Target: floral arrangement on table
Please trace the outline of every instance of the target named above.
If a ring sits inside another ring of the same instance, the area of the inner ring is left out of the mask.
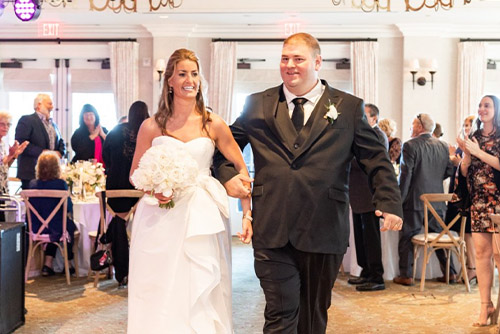
[[[78,161],[76,162],[62,167],[62,178],[66,180],[73,194],[79,194],[81,197],[92,196],[96,191],[105,190],[105,177],[103,163],[94,163],[91,161]]]
[[[134,172],[131,179],[136,188],[150,193],[152,195],[144,198],[147,204],[158,205],[158,201],[153,195],[156,193],[161,193],[166,197],[174,196],[179,197],[185,189],[196,184],[196,180],[198,175],[198,164],[188,152],[182,148],[169,145],[156,145],[148,149],[141,158],[138,167]],[[160,208],[173,208],[176,203],[172,200],[164,204],[159,204]]]

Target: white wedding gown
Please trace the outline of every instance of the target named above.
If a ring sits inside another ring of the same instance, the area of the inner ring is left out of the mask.
[[[162,136],[154,139],[152,145],[178,145],[186,149],[198,163],[199,173],[196,185],[174,199],[175,207],[171,209],[160,208],[142,199],[138,206],[133,223],[131,240],[128,297],[128,334],[150,334],[154,333],[177,334],[201,333],[206,334],[221,334],[232,333],[230,232],[228,222],[228,200],[225,190],[217,180],[210,176],[210,168],[215,147],[211,139],[204,137],[197,138],[185,143],[169,136]]]

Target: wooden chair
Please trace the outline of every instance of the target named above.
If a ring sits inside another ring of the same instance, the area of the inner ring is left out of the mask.
[[[70,285],[70,278],[67,243],[68,236],[67,227],[67,204],[69,196],[69,191],[65,190],[25,190],[21,191],[21,195],[25,203],[26,209],[26,213],[28,224],[29,242],[27,262],[25,273],[25,281],[27,281],[31,260],[35,253],[37,247],[49,243],[55,244],[59,248],[64,259],[65,271],[67,284]],[[39,212],[30,202],[30,198],[56,198],[60,199],[56,206],[46,218],[42,218]],[[50,235],[42,233],[44,229],[48,227],[56,214],[62,207],[62,235],[59,241],[54,242],[50,241]],[[79,233],[76,229],[74,233],[74,240],[73,247],[75,270],[76,275],[78,278],[78,249]],[[32,214],[36,216],[41,223],[37,231],[34,231],[32,227]],[[59,245],[62,241],[63,246]],[[43,260],[43,252],[41,252]]]
[[[105,190],[106,202],[106,207],[107,211],[111,217],[115,217],[117,214],[109,205],[107,202],[107,199],[112,198],[136,198],[140,199],[144,194],[142,191],[130,189],[122,189],[118,190]],[[96,193],[96,198],[97,196],[99,200],[100,214],[100,219],[99,236],[97,231],[93,231],[89,232],[89,238],[91,239],[92,245],[95,245],[95,240],[100,238],[106,231],[107,224],[104,211],[102,191]],[[130,220],[131,220],[139,202],[137,202],[127,213],[123,219],[128,222]],[[97,287],[100,277],[99,273],[96,271],[94,281],[94,287]],[[112,278],[112,265],[108,269],[108,278]],[[90,278],[92,271],[90,268],[88,276]],[[100,247],[107,247],[107,245],[103,245]]]
[[[447,225],[433,207],[431,203],[436,202],[446,202],[451,200],[453,194],[443,194],[433,193],[431,194],[422,194],[420,198],[424,203],[424,233],[416,235],[411,239],[414,246],[413,279],[415,280],[416,272],[416,265],[419,248],[423,248],[423,259],[421,277],[420,291],[424,291],[426,270],[426,266],[433,252],[438,249],[442,249],[446,252],[447,258],[447,263],[445,276],[447,284],[449,281],[449,272],[451,252],[456,254],[462,266],[461,275],[465,283],[467,291],[470,292],[469,279],[468,281],[466,266],[466,249],[464,236],[465,232],[466,217],[462,217],[460,213]],[[429,218],[428,213],[429,211],[443,229],[440,233],[429,233],[428,228]],[[458,236],[450,228],[460,219],[461,221],[460,232]]]

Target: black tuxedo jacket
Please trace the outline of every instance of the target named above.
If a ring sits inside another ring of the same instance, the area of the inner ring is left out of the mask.
[[[453,171],[453,165],[449,158],[449,150],[447,144],[433,137],[429,133],[425,133],[409,140],[403,144],[400,177],[400,187],[404,211],[419,211],[424,209],[423,203],[420,199],[420,195],[424,193],[444,193],[443,180],[452,175]],[[446,210],[446,206],[444,202],[436,203],[434,207],[442,211]]]
[[[374,190],[373,200],[377,209],[402,216],[400,194],[392,166],[388,158],[385,147],[379,141],[376,134],[366,121],[363,100],[332,88],[324,80],[325,90],[306,124],[297,136],[290,118],[286,101],[280,86],[249,96],[241,115],[230,128],[241,149],[250,143],[254,155],[255,179],[252,193],[253,207],[253,248],[281,248],[289,242],[297,249],[307,252],[337,254],[345,254],[349,236],[349,214],[348,181],[351,160],[355,155],[370,179],[370,184]],[[237,173],[219,152],[213,161],[220,181],[224,183]],[[329,104],[334,104],[340,113],[332,125],[324,118]]]
[[[21,117],[17,125],[15,133],[15,138],[20,144],[28,139],[29,144],[24,151],[18,158],[18,164],[17,177],[24,180],[35,179],[35,166],[38,158],[44,149],[45,150],[50,149],[49,142],[49,138],[46,130],[41,120],[36,112],[30,115],[26,115]],[[53,121],[52,123],[56,131],[55,149],[53,150],[60,152],[63,158],[66,152],[66,146],[56,125]]]

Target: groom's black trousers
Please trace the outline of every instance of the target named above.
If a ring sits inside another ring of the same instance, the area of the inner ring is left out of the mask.
[[[255,265],[255,271],[266,298],[264,334],[325,334],[327,322],[327,311],[331,303],[331,292],[342,262],[343,254],[324,254],[303,252],[294,248],[289,242],[285,247],[274,249],[254,249]]]

